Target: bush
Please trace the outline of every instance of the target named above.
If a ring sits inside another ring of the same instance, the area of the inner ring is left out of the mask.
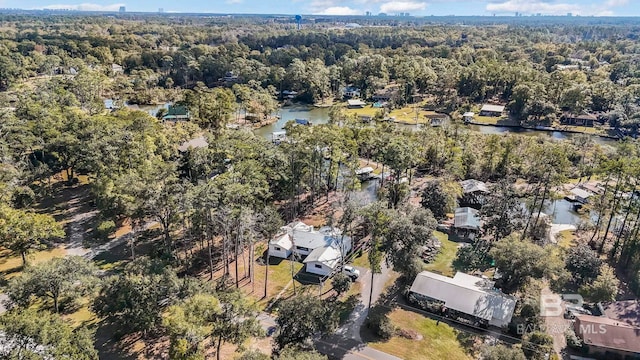
[[[389,339],[393,336],[395,332],[395,328],[386,314],[380,309],[372,308],[367,318],[367,327],[373,331],[377,335],[381,338],[385,340]]]
[[[98,238],[103,240],[107,240],[111,234],[115,231],[116,227],[115,222],[112,220],[107,220],[100,222],[100,223],[96,228],[96,234]]]
[[[581,349],[583,345],[582,341],[575,333],[572,329],[568,329],[565,333],[565,335],[566,341],[568,346],[575,349]]]

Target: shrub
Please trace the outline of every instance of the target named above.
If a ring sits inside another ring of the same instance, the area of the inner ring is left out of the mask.
[[[565,336],[567,344],[569,347],[577,349],[582,348],[583,344],[582,341],[575,333],[572,329],[567,329],[566,333],[565,331]]]
[[[110,235],[115,231],[116,227],[115,222],[112,220],[107,220],[100,222],[100,223],[96,228],[96,233],[97,237],[103,240],[107,240]]]
[[[395,332],[395,328],[386,314],[381,311],[381,309],[377,309],[373,308],[370,312],[367,318],[367,327],[371,329],[374,333],[384,340],[388,340],[393,336]]]

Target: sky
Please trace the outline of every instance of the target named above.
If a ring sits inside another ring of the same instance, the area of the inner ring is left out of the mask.
[[[127,11],[141,11],[154,12],[162,8],[166,12],[280,14],[364,15],[369,10],[372,14],[385,13],[390,15],[407,12],[415,16],[440,15],[513,15],[517,12],[527,15],[539,13],[545,15],[564,15],[569,14],[587,16],[640,16],[640,0],[423,0],[281,0],[277,1],[269,0],[147,0],[88,0],[76,2],[70,0],[0,0],[0,8],[45,9],[67,9],[96,11],[116,11],[121,6],[125,6]]]

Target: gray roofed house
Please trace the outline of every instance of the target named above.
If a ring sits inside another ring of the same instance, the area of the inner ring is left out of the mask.
[[[501,116],[504,112],[505,106],[500,105],[484,104],[481,109],[479,115],[482,116],[486,116],[497,117]]]
[[[475,231],[480,230],[481,225],[480,220],[478,215],[479,211],[469,207],[464,207],[455,209],[454,226],[455,228],[462,229],[471,230]]]
[[[489,190],[485,183],[481,181],[473,179],[469,179],[467,180],[461,181],[460,184],[465,194],[478,192],[487,193],[489,192]]]
[[[505,327],[510,323],[517,301],[511,296],[504,294],[494,287],[494,282],[485,279],[459,272],[452,278],[426,271],[417,274],[410,290],[411,295],[421,300],[440,302],[448,309],[471,316],[481,323],[499,327]]]

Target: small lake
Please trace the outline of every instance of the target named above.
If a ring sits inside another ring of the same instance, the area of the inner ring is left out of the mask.
[[[328,123],[330,108],[319,108],[312,106],[302,105],[283,106],[277,113],[280,117],[278,121],[274,123],[255,130],[255,134],[271,140],[271,134],[276,131],[281,131],[286,123],[291,120],[295,120],[296,118],[309,120],[314,125]],[[497,126],[465,125],[464,128],[484,134],[499,134],[512,133],[530,136],[540,136],[560,140],[564,140],[569,139],[578,134],[555,131],[547,131],[509,127]],[[601,144],[610,144],[617,141],[613,139],[604,138],[597,136],[592,136],[595,142]],[[411,125],[397,124],[400,126],[412,129],[417,129],[417,125]]]
[[[573,204],[565,199],[559,199],[552,202],[547,206],[543,209],[543,213],[550,215],[554,224],[569,224],[576,225],[583,220],[579,214],[573,210]]]

